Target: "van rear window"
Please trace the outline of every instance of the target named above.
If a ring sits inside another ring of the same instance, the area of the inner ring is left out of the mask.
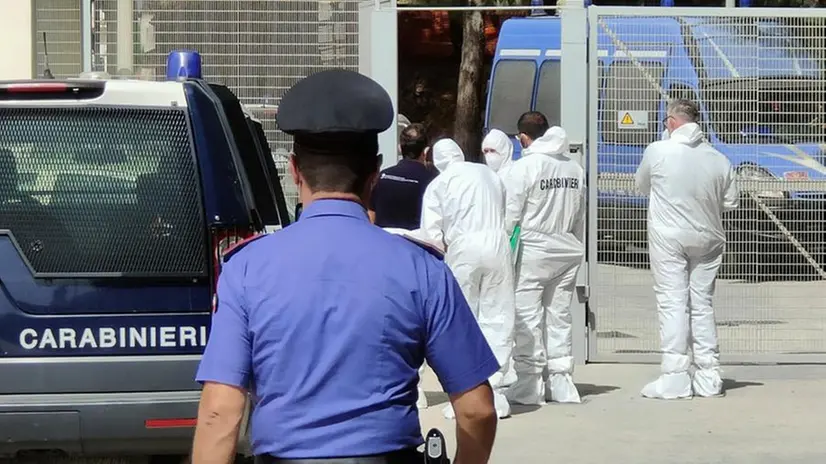
[[[494,70],[491,91],[488,127],[499,129],[509,135],[514,135],[518,132],[517,123],[520,116],[525,112],[530,111],[533,94],[536,65],[534,61],[520,60],[502,60],[497,63]]]
[[[206,235],[195,161],[192,153],[186,110],[174,108],[87,107],[81,108],[20,108],[0,107],[0,234],[11,235],[37,275],[101,277],[124,276],[147,277],[178,277],[203,276],[207,274]]]

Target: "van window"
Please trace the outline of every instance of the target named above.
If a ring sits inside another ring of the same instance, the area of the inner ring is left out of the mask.
[[[2,107],[0,113],[0,230],[7,230],[35,272],[40,275],[100,277],[199,277],[207,274],[204,219],[185,109],[170,109],[113,107],[83,108],[18,108]]]
[[[723,83],[707,85],[703,90],[703,96],[707,107],[711,126],[723,143],[738,143],[751,144],[768,143],[773,144],[826,143],[826,83],[819,81],[781,79],[775,80],[767,79],[762,81],[748,80],[734,80]]]
[[[638,62],[645,72],[639,69],[632,61],[615,61],[607,70],[600,118],[602,138],[605,143],[625,145],[646,145],[660,138],[658,130],[660,123],[658,119],[661,96],[657,88],[653,84],[652,80],[661,86],[665,67],[659,62]],[[641,112],[647,113],[647,127],[639,128],[621,128],[619,124],[625,113]]]
[[[557,60],[544,61],[540,69],[536,102],[535,109],[545,115],[548,120],[550,126],[561,126],[561,61]]]
[[[249,130],[244,113],[237,98],[227,87],[215,84],[208,84],[218,98],[224,112],[227,117],[232,135],[238,148],[246,178],[250,184],[250,189],[261,224],[255,225],[261,227],[265,224],[280,224],[277,211],[267,177],[263,170],[252,134]]]
[[[499,129],[510,135],[517,135],[517,123],[520,116],[525,112],[530,111],[536,70],[536,66],[533,61],[519,60],[503,60],[498,62],[494,69],[490,103],[488,127]]]
[[[289,225],[290,221],[279,173],[274,161],[270,147],[262,126],[260,122],[247,118],[246,121],[255,142],[256,147],[263,170],[268,180],[278,215],[278,223],[265,222],[265,225],[277,225],[284,226]]]

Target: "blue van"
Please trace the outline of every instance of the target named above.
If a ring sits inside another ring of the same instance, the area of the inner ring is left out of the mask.
[[[229,88],[199,79],[181,79],[165,82],[95,79],[0,82],[0,383],[0,458],[41,451],[86,455],[188,455],[201,391],[193,377],[208,336],[213,296],[224,250],[241,239],[290,224],[277,172],[261,124],[248,114]]]
[[[598,142],[599,176],[634,174],[647,144],[661,137],[666,104],[660,89],[677,98],[690,98],[700,103],[703,127],[711,144],[729,158],[744,179],[826,180],[826,76],[813,55],[779,21],[657,17],[610,17],[602,20],[610,35],[601,26],[597,46],[600,71]],[[516,122],[520,114],[530,110],[543,111],[552,125],[560,123],[561,22],[559,17],[538,16],[505,20],[501,29],[489,85],[485,126],[516,135]],[[776,257],[796,253],[789,239],[756,202],[744,195],[741,208],[726,219],[733,256],[747,261],[747,265],[776,263]],[[760,201],[821,264],[826,256],[826,192],[755,192]],[[600,248],[612,243],[624,250],[645,248],[645,219],[647,200],[632,191],[602,189],[598,192],[598,239]],[[517,159],[520,144],[515,143]]]

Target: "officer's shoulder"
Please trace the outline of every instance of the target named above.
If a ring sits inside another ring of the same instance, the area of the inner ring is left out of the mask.
[[[391,236],[394,244],[398,244],[399,249],[408,252],[419,253],[433,257],[440,261],[444,260],[444,253],[437,247],[425,241],[409,235],[408,231],[400,229],[388,228],[383,228],[382,232]]]
[[[403,238],[415,245],[440,261],[444,261],[444,254],[441,250],[434,246],[428,243],[409,236],[403,236]]]
[[[232,245],[225,250],[222,255],[223,262],[228,262],[232,257],[236,256],[241,252],[246,249],[248,249],[251,244],[255,242],[261,242],[262,238],[270,236],[270,234],[264,233],[260,233],[244,239]]]

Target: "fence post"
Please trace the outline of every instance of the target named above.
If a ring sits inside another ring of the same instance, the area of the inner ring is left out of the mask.
[[[561,122],[568,135],[572,148],[579,148],[579,161],[587,170],[586,155],[586,144],[588,117],[588,65],[587,56],[588,52],[587,41],[588,23],[584,0],[567,0],[560,9],[562,36],[561,53],[562,57],[561,84]],[[587,359],[587,301],[589,293],[589,279],[587,262],[584,257],[577,278],[577,291],[572,303],[573,345],[573,354],[576,364],[584,364]]]
[[[93,23],[92,12],[92,0],[81,0],[81,56],[82,72],[92,72],[92,57],[93,53],[92,34]]]
[[[359,19],[359,71],[363,74],[369,76],[383,87],[390,95],[394,108],[394,121],[390,128],[379,135],[379,150],[383,156],[381,169],[396,165],[398,158],[397,142],[398,96],[398,26],[396,6],[396,0],[382,0],[380,1],[364,1],[360,4]]]
[[[132,0],[117,0],[117,7],[117,74],[133,75],[134,71],[134,62],[133,58],[134,54],[134,6]]]

